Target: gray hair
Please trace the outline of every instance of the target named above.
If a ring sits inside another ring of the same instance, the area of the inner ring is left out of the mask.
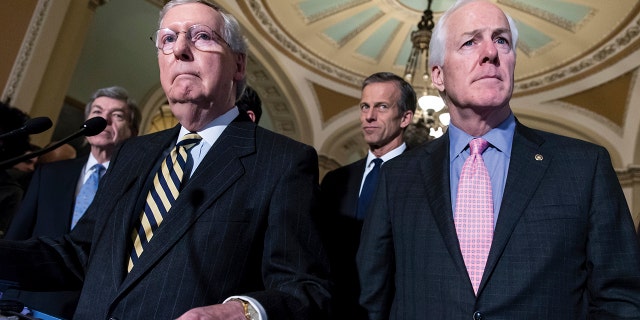
[[[100,97],[106,97],[118,100],[124,101],[129,109],[129,117],[130,128],[134,136],[138,134],[141,120],[141,113],[135,101],[129,97],[127,90],[121,87],[117,86],[113,86],[111,87],[101,88],[95,91],[90,99],[87,103],[85,107],[85,118],[88,118],[90,114],[92,105],[95,100]]]
[[[222,16],[224,23],[223,29],[221,33],[222,38],[227,42],[234,53],[242,54],[246,56],[248,51],[248,45],[242,33],[242,30],[237,20],[230,14],[226,12],[219,6],[207,0],[172,0],[165,4],[165,5],[160,12],[159,16],[158,25],[160,27],[164,18],[164,17],[169,10],[179,5],[195,3],[203,4],[212,8]],[[246,77],[237,83],[236,94],[236,99],[239,99],[243,92],[246,86]]]
[[[444,12],[444,13],[436,24],[433,30],[429,46],[429,58],[428,65],[430,70],[434,66],[443,66],[445,52],[447,31],[446,22],[448,20],[452,13],[456,11],[465,5],[474,2],[483,1],[485,0],[458,0],[453,6]],[[511,32],[512,39],[511,44],[515,56],[518,37],[518,30],[514,20],[507,13],[503,11],[508,21]]]

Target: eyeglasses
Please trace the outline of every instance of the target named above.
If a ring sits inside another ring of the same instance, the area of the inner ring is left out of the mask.
[[[180,33],[185,33],[186,38],[193,44],[196,49],[209,52],[219,50],[225,45],[230,48],[230,46],[216,31],[205,25],[200,25],[196,24],[188,28],[187,31],[176,32],[167,28],[157,30],[151,39],[155,44],[155,46],[165,54],[172,54],[174,47]]]

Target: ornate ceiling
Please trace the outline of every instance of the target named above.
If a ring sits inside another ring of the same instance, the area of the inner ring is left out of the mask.
[[[358,104],[362,79],[377,71],[391,71],[401,75],[410,50],[409,35],[416,27],[427,4],[427,0],[218,0],[219,4],[238,18],[250,43],[247,80],[258,92],[263,101],[263,126],[314,146],[320,154],[342,165],[359,157],[367,150],[360,133]],[[520,31],[515,90],[512,107],[519,120],[531,126],[596,142],[608,148],[617,168],[640,162],[638,143],[640,123],[640,82],[636,80],[640,66],[640,2],[636,0],[493,0],[516,20]],[[70,90],[70,95],[81,101],[103,83],[119,83],[130,89],[144,108],[148,119],[153,119],[164,102],[158,79],[155,55],[147,39],[157,23],[157,13],[163,0],[111,0],[98,9]],[[455,0],[433,0],[432,8],[436,21]],[[105,50],[105,40],[109,45],[112,50]]]

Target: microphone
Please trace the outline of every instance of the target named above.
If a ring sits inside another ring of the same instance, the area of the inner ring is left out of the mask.
[[[4,139],[10,137],[22,135],[27,135],[40,133],[45,131],[52,127],[52,121],[47,117],[37,117],[26,121],[23,126],[19,128],[6,133],[0,134],[0,139]]]
[[[93,136],[98,134],[102,132],[106,128],[107,124],[106,120],[101,117],[94,117],[85,121],[78,132],[74,133],[78,135],[82,134],[85,136]]]
[[[31,153],[25,154],[21,156],[4,161],[0,163],[0,169],[8,168],[18,163],[37,156],[41,155],[59,147],[60,146],[76,138],[81,135],[88,136],[93,136],[98,134],[106,128],[107,122],[103,117],[94,117],[86,120],[78,130],[69,136],[47,147]]]

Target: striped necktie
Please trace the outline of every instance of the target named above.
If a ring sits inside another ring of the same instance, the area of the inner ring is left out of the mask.
[[[179,195],[186,165],[189,158],[189,154],[188,150],[200,142],[202,138],[197,133],[190,133],[183,136],[163,162],[160,169],[156,174],[153,181],[153,187],[148,193],[144,210],[140,217],[139,225],[132,232],[133,247],[128,264],[128,271],[130,272],[142,253],[145,245],[150,241],[154,234],[154,232],[160,225]]]
[[[464,163],[459,181],[455,215],[454,220],[462,254],[475,293],[477,293],[482,278],[493,237],[493,209],[492,188],[490,178],[482,156],[489,144],[485,139],[477,138],[469,141],[470,155]]]

